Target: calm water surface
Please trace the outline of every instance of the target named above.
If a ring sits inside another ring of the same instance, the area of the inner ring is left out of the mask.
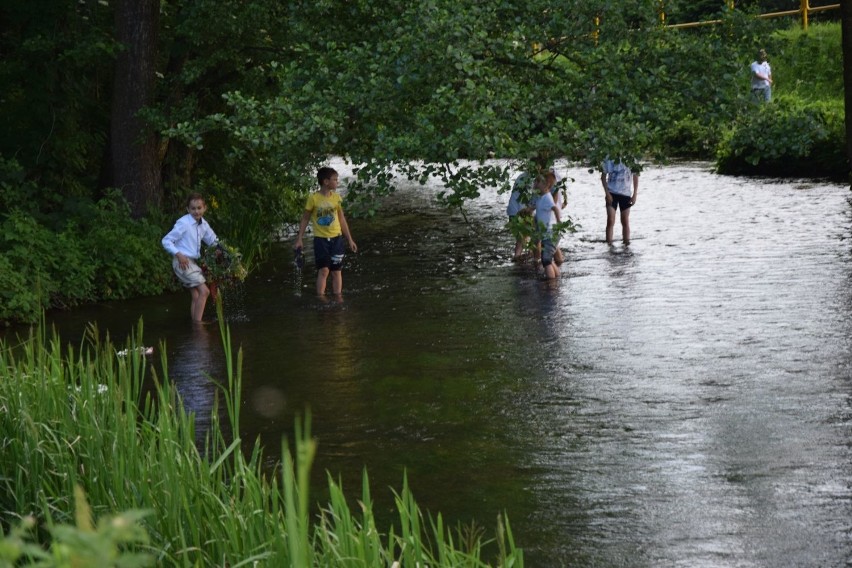
[[[288,244],[277,248],[271,261],[248,280],[239,318],[231,323],[235,342],[244,348],[244,439],[265,441],[270,463],[277,459],[282,435],[292,435],[294,416],[309,406],[320,445],[316,478],[321,491],[326,469],[340,476],[353,497],[360,489],[361,468],[367,468],[380,511],[390,523],[393,503],[389,487],[400,488],[405,470],[420,505],[455,522],[476,523],[492,532],[498,512],[506,511],[530,566],[608,566],[759,567],[852,566],[852,239],[850,192],[843,186],[813,182],[731,179],[710,174],[708,163],[651,168],[641,176],[638,202],[632,213],[633,244],[608,247],[603,241],[605,215],[599,177],[582,168],[562,168],[571,178],[568,213],[583,226],[561,242],[567,260],[556,286],[540,280],[532,267],[511,263],[512,239],[504,232],[506,195],[488,188],[466,211],[473,225],[434,206],[435,187],[402,187],[376,219],[349,221],[361,252],[346,258],[343,302],[322,303],[314,297],[311,253],[301,286],[296,287]],[[188,293],[105,305],[51,315],[61,332],[73,340],[90,320],[121,338],[143,316],[147,345],[165,341],[171,374],[192,409],[205,416],[215,392],[206,374],[223,378],[223,358],[215,325],[193,332],[188,321]]]

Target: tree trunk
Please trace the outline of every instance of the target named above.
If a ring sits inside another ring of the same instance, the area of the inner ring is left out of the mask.
[[[841,0],[842,51],[843,61],[844,93],[845,115],[846,144],[847,164],[848,171],[852,173],[852,0]],[[849,181],[852,182],[852,176]]]
[[[138,115],[139,111],[153,102],[156,76],[157,48],[160,0],[119,0],[116,6],[115,21],[117,39],[123,47],[116,60],[111,129],[111,163],[112,185],[120,189],[130,204],[133,216],[138,218],[146,213],[149,207],[159,207],[162,199],[161,172],[157,136]]]

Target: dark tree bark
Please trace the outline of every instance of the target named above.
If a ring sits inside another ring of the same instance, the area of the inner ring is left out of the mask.
[[[157,136],[138,115],[139,110],[153,102],[155,87],[160,0],[121,0],[117,3],[115,17],[116,35],[123,48],[116,61],[112,110],[111,135],[111,185],[120,189],[130,204],[133,216],[139,217],[145,214],[149,207],[160,207],[162,197],[161,166]]]
[[[844,93],[845,117],[846,143],[847,165],[852,173],[852,0],[841,0],[842,53],[843,59]],[[852,176],[849,181],[852,182]]]

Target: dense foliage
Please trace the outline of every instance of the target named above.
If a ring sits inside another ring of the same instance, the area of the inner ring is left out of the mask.
[[[805,103],[792,99],[783,99],[771,105],[758,106],[752,113],[741,115],[726,132],[719,146],[717,161],[718,168],[725,173],[757,174],[770,176],[831,177],[842,180],[847,173],[844,145],[845,135],[842,102]]]
[[[0,321],[24,320],[33,321],[38,319],[43,309],[69,307],[94,300],[120,299],[161,293],[174,285],[168,265],[158,245],[163,233],[161,226],[151,218],[132,219],[126,203],[119,194],[106,194],[97,200],[85,197],[67,198],[53,209],[40,208],[37,196],[41,190],[33,182],[25,179],[19,165],[13,161],[0,161],[0,289]]]

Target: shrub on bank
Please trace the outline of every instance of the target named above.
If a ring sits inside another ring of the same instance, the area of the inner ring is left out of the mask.
[[[48,193],[22,177],[19,165],[13,160],[0,160],[0,322],[35,322],[44,309],[65,308],[96,301],[158,294],[176,286],[166,258],[159,243],[164,231],[161,224],[148,219],[132,220],[127,204],[117,192],[95,201],[85,198],[75,198],[46,203]]]
[[[132,219],[127,203],[120,196],[114,195],[91,205],[81,232],[84,245],[89,252],[96,268],[94,281],[96,294],[95,300],[107,300],[156,295],[176,287],[168,255],[163,250],[160,242],[167,229],[148,218]]]
[[[699,119],[691,113],[675,119],[666,127],[663,133],[663,144],[667,155],[680,158],[705,159],[713,154],[721,136],[721,129],[718,124]]]
[[[7,213],[0,226],[0,260],[12,273],[3,275],[4,285],[3,295],[10,301],[0,308],[0,318],[34,321],[44,307],[73,307],[94,295],[94,278],[95,266],[89,258],[81,238],[71,223],[62,231],[52,231],[25,212],[15,209]]]
[[[841,180],[846,178],[848,169],[844,150],[845,141],[844,111],[842,101],[834,101],[806,103],[796,99],[779,97],[777,101],[767,104],[755,104],[751,112],[741,114],[722,138],[717,150],[717,170],[724,174],[744,174],[801,177],[828,177]]]

